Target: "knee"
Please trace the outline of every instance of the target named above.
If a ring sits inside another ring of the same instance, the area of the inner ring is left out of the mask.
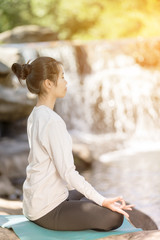
[[[113,221],[112,231],[113,230],[119,228],[122,224],[124,219],[124,215],[120,214],[121,213],[114,212]]]
[[[113,230],[118,228],[122,225],[124,217],[123,215],[117,212],[112,212],[110,216],[107,216],[106,214],[106,219],[103,223],[104,226],[103,227],[104,230],[107,231]]]

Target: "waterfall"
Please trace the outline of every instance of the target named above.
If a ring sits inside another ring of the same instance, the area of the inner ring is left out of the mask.
[[[41,57],[45,55],[53,57],[61,61],[64,65],[67,80],[69,85],[66,96],[62,99],[58,99],[56,105],[56,110],[65,120],[69,129],[76,129],[83,132],[99,134],[114,133],[124,133],[131,134],[135,133],[141,135],[145,134],[145,132],[150,132],[150,134],[159,134],[160,124],[160,112],[159,108],[160,102],[160,73],[157,69],[151,70],[142,67],[134,61],[133,57],[127,55],[123,53],[118,53],[106,59],[100,55],[94,59],[88,59],[94,56],[96,54],[93,49],[90,57],[85,46],[81,46],[81,55],[77,50],[77,46],[70,43],[62,43],[49,48],[41,48],[37,51]]]
[[[126,54],[122,48],[115,44],[109,43],[106,41],[82,44],[71,42],[57,42],[52,42],[28,44],[17,44],[13,47],[18,47],[25,62],[38,56],[49,56],[61,61],[64,65],[66,79],[68,83],[68,87],[66,95],[63,99],[57,99],[55,107],[56,112],[61,115],[66,122],[69,130],[75,129],[80,132],[96,134],[112,134],[116,133],[121,134],[125,133],[130,135],[134,134],[143,135],[147,132],[152,135],[159,136],[160,122],[160,71],[157,69],[144,68],[137,63],[133,57]]]

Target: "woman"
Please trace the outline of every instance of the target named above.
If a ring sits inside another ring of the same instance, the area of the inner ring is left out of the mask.
[[[132,205],[127,205],[122,197],[110,198],[106,198],[97,192],[75,169],[74,161],[72,153],[72,139],[68,132],[64,121],[53,109],[57,98],[63,98],[67,90],[67,83],[64,77],[63,65],[54,59],[49,57],[39,57],[30,64],[25,64],[21,65],[16,63],[12,64],[12,69],[21,83],[21,79],[26,79],[26,83],[30,92],[37,94],[37,103],[28,117],[27,126],[27,131],[30,150],[28,158],[29,163],[26,170],[26,179],[23,185],[23,213],[29,220],[47,229],[60,230],[81,230],[92,229],[108,231],[120,227],[123,221],[123,216],[130,217],[125,210],[132,210]]]

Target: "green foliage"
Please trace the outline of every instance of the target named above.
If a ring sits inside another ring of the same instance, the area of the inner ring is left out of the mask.
[[[59,39],[82,39],[86,40],[95,39],[101,39],[106,38],[110,39],[141,36],[147,37],[152,36],[156,36],[160,34],[159,22],[160,18],[160,0],[135,0],[131,1],[127,0],[77,0],[68,0],[70,1],[62,0],[0,0],[0,32],[7,30],[19,25],[28,24],[36,24],[49,27],[58,34]]]
[[[30,14],[30,0],[0,0],[0,32],[7,31],[5,30],[11,29],[16,26],[26,24],[30,24],[31,22],[29,16],[30,16],[29,12]]]

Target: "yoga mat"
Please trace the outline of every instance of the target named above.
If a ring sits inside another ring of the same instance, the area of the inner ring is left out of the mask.
[[[34,223],[30,221],[23,215],[0,215],[0,226],[4,228],[12,228],[18,237],[22,240],[94,240],[112,235],[118,235],[133,232],[141,231],[143,230],[139,228],[135,228],[124,216],[124,220],[123,223],[120,227],[115,230],[109,231],[97,231],[93,230],[73,231],[61,231],[49,230],[39,226]]]

